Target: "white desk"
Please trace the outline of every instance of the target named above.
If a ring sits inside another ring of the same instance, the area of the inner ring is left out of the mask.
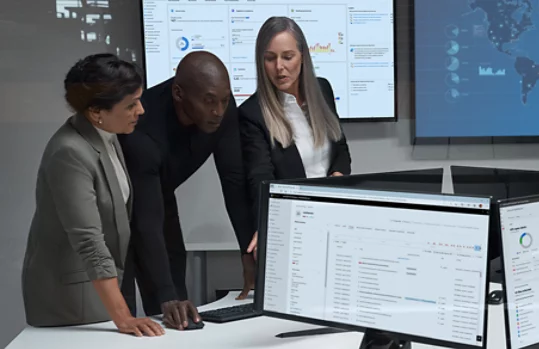
[[[165,348],[198,349],[242,349],[268,348],[287,349],[312,349],[321,348],[358,349],[362,338],[362,334],[353,332],[283,339],[274,337],[278,333],[308,329],[318,327],[301,323],[266,317],[259,317],[251,319],[223,324],[206,323],[204,329],[200,330],[187,331],[167,330],[164,336],[151,338],[147,337],[141,338],[120,334],[111,322],[94,325],[66,328],[27,328],[8,345],[7,349],[51,348],[58,349],[94,349],[123,348],[138,349]],[[503,311],[503,305],[497,305],[489,307],[488,341],[488,349],[500,349],[505,348],[505,335]],[[204,310],[249,302],[253,300],[234,301],[235,293],[211,304],[199,307],[199,310]],[[428,349],[436,347],[413,343],[413,349]],[[494,284],[493,289],[499,289],[498,285]]]

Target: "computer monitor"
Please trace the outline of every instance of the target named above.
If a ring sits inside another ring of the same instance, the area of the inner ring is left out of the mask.
[[[441,193],[443,184],[443,168],[430,168],[428,169],[388,172],[371,173],[350,175],[348,176],[324,178],[316,178],[289,180],[285,182],[290,183],[294,183],[317,184],[335,186],[341,186],[353,188],[383,190],[407,191],[433,193]]]
[[[256,303],[265,315],[328,326],[366,332],[364,339],[384,332],[404,342],[414,341],[457,348],[473,348],[484,347],[486,342],[487,314],[486,300],[488,277],[488,240],[490,199],[449,195],[367,190],[331,186],[286,184],[280,183],[262,184],[258,250],[259,258]]]
[[[459,166],[450,166],[453,185],[454,193],[458,195],[471,195],[490,196],[493,200],[492,204],[497,206],[497,200],[522,197],[539,194],[539,171],[519,170],[499,168]],[[501,253],[499,223],[497,214],[491,214],[491,228],[489,244],[490,258],[494,261],[491,276],[493,282],[501,282],[501,274],[497,275],[501,268],[498,262]],[[496,213],[496,208],[491,211]]]
[[[499,201],[499,209],[501,233],[502,259],[504,284],[506,339],[508,349],[539,348],[539,275],[538,271],[539,263],[539,196],[525,197]]]
[[[499,200],[511,198],[516,198],[539,194],[539,171],[483,167],[457,166],[450,166],[454,191],[455,194],[468,194],[486,196],[490,196],[495,200]]]

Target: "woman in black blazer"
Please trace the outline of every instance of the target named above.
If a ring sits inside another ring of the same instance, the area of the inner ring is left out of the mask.
[[[286,17],[272,17],[267,20],[260,29],[256,43],[257,91],[239,107],[240,128],[244,160],[247,172],[255,214],[258,214],[258,191],[260,183],[264,180],[279,179],[290,179],[348,175],[351,171],[351,160],[347,143],[339,122],[332,89],[329,82],[322,78],[316,78],[306,39],[302,31],[294,21]],[[256,246],[256,233],[248,251],[251,252]]]

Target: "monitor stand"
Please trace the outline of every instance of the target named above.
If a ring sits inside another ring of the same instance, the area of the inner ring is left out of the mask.
[[[490,278],[489,276],[490,282],[497,283],[502,283],[502,272],[501,259],[502,258],[498,257],[490,261]]]
[[[324,327],[322,328],[318,328],[306,330],[297,331],[281,333],[276,335],[276,337],[281,338],[287,338],[307,336],[314,335],[320,335],[338,333],[349,332],[351,332],[347,330],[330,327]]]
[[[383,332],[367,329],[362,339],[359,349],[411,349],[411,341],[404,341]],[[318,328],[306,330],[281,333],[275,336],[281,338],[288,338],[315,335],[320,335],[337,333],[352,332],[351,330],[340,329],[329,327],[322,328]]]
[[[411,342],[402,340],[396,337],[386,333],[380,331],[372,330],[367,329],[360,344],[359,349],[411,349]]]

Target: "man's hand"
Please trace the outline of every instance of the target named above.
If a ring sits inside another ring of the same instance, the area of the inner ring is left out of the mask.
[[[333,172],[330,176],[332,177],[336,176],[334,177],[340,176],[344,176],[341,172],[335,171],[337,172]]]
[[[252,239],[248,247],[247,252],[248,253],[252,253],[253,255],[255,261],[257,257],[257,250],[258,236],[258,232],[257,230],[254,234]]]
[[[166,302],[161,305],[161,309],[163,314],[163,322],[166,327],[181,330],[188,326],[188,318],[190,318],[196,323],[200,322],[201,319],[195,306],[189,301],[180,301],[175,300]]]
[[[254,289],[255,283],[256,263],[253,254],[250,253],[242,255],[243,274],[244,284],[243,289],[239,296],[235,300],[242,300],[247,297],[250,290]]]
[[[128,334],[133,334],[138,337],[142,337],[144,335],[152,337],[156,336],[160,336],[166,333],[165,332],[164,329],[157,323],[148,318],[137,318],[130,316],[120,320],[114,321],[116,326],[121,333]]]

